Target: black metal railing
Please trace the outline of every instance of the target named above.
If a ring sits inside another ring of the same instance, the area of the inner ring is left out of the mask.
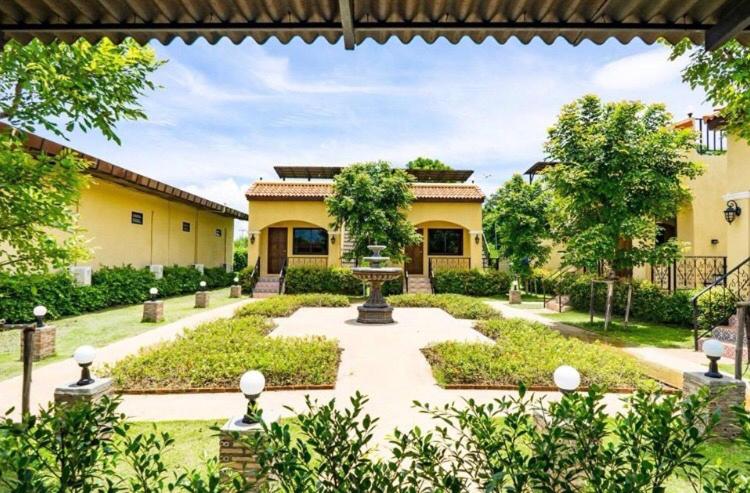
[[[561,312],[562,300],[562,292],[558,289],[556,281],[558,279],[566,273],[576,272],[577,268],[569,265],[567,266],[563,266],[549,276],[543,279],[542,281],[543,307],[546,306],[547,301],[552,298],[547,297],[548,293],[552,294],[558,298],[558,304]]]
[[[727,141],[725,132],[721,129],[713,128],[701,118],[692,118],[695,123],[694,127],[698,134],[698,141],[696,144],[697,151],[701,154],[722,154],[726,152],[727,146]]]
[[[732,315],[736,312],[736,302],[748,300],[750,296],[750,256],[742,262],[708,285],[691,299],[693,322],[694,348],[699,351],[699,343],[700,339],[712,333],[716,327],[727,324]]]
[[[435,285],[434,276],[433,265],[431,261],[428,261],[428,278],[430,283],[431,293],[435,295]]]
[[[430,257],[428,262],[433,273],[439,270],[471,270],[471,257]]]
[[[727,273],[727,258],[723,256],[685,256],[672,263],[664,265],[651,265],[651,282],[660,288],[671,292],[682,289],[696,289],[706,287]]]
[[[279,277],[278,294],[283,294],[285,291],[285,279],[288,265],[289,257],[285,257],[280,272]]]
[[[249,282],[247,287],[252,295],[253,290],[258,281],[260,277],[261,267],[261,258],[259,255],[249,277]]]
[[[323,268],[327,267],[328,263],[328,256],[293,256],[287,258],[287,263],[288,267],[319,267]]]
[[[483,269],[490,269],[499,270],[499,257],[493,257],[490,252],[488,243],[485,235],[483,233],[482,238],[483,255],[482,257]]]
[[[408,294],[409,274],[408,271],[406,264],[404,264],[403,271],[403,276],[402,280],[403,282],[402,287],[402,291],[406,294]]]

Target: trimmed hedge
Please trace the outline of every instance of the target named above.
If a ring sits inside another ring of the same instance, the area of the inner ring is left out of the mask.
[[[272,328],[270,321],[260,316],[217,320],[200,326],[175,340],[152,346],[135,355],[128,356],[105,370],[110,373],[118,389],[145,389],[236,388],[240,376],[250,368],[263,372],[268,386],[308,385],[335,384],[339,358],[339,350],[336,341],[319,337],[265,337]]]
[[[565,336],[540,324],[518,319],[500,319],[478,322],[475,329],[496,340],[496,344],[451,341],[434,344],[422,350],[432,367],[436,380],[441,384],[515,385],[519,384],[553,386],[552,376],[555,369],[564,364],[573,366],[580,371],[583,385],[588,386],[596,384],[611,388],[640,386],[652,382],[644,376],[636,359],[616,349],[600,343],[589,343]]]
[[[355,277],[351,270],[347,268],[331,267],[299,266],[301,267],[291,267],[287,269],[285,281],[286,294],[325,293],[340,294],[350,296],[363,296],[363,282]],[[382,291],[384,295],[400,294],[402,290],[402,277],[383,283]]]
[[[223,268],[207,268],[204,275],[192,267],[165,267],[163,278],[157,281],[148,269],[137,269],[131,266],[103,267],[92,274],[92,286],[77,286],[71,275],[65,272],[29,275],[12,275],[0,272],[0,319],[5,319],[7,323],[29,322],[33,320],[32,311],[34,306],[41,304],[46,306],[51,319],[67,316],[77,315],[114,306],[140,303],[148,299],[148,288],[155,286],[159,288],[161,298],[195,292],[201,280],[206,280],[208,289],[230,286],[234,275],[226,272]]]
[[[485,270],[471,269],[473,270],[455,270],[447,269],[445,270],[440,270],[434,273],[434,286],[436,294],[447,293],[451,293],[474,296],[491,296],[507,294],[509,290],[511,282],[510,275],[505,272],[491,269]]]
[[[396,307],[430,307],[442,309],[454,317],[461,319],[489,319],[501,317],[500,313],[481,300],[457,294],[402,294],[388,297],[387,301],[392,305]]]
[[[638,320],[687,326],[692,325],[692,309],[690,301],[695,292],[682,290],[671,293],[665,291],[646,281],[633,281],[633,288],[631,310],[631,317]],[[571,274],[562,277],[556,287],[559,292],[570,295],[570,303],[576,310],[585,311],[589,310],[591,282],[592,277],[587,275]],[[628,287],[626,283],[615,283],[613,299],[613,312],[618,315],[624,315],[627,301],[627,293]],[[606,299],[606,285],[602,283],[594,283],[594,307],[597,312],[604,312]]]
[[[241,317],[252,316],[281,317],[285,317],[289,316],[302,307],[347,307],[350,305],[349,300],[346,296],[341,295],[314,293],[309,294],[293,295],[279,295],[264,299],[260,301],[248,304],[238,309],[234,316]]]

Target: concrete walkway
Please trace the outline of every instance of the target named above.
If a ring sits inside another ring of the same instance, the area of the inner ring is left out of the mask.
[[[173,339],[182,333],[186,329],[195,327],[201,324],[215,319],[229,317],[241,306],[254,300],[248,298],[218,308],[199,311],[197,313],[132,337],[120,340],[97,350],[94,368],[107,364],[111,364],[129,355],[137,353],[141,349],[165,341]],[[45,404],[53,398],[55,388],[60,385],[77,380],[80,374],[80,369],[71,357],[62,361],[39,367],[33,369],[30,404],[32,409]],[[21,403],[22,376],[17,376],[0,382],[0,412],[4,412],[14,406],[18,415]]]
[[[648,368],[649,372],[677,388],[682,388],[683,373],[687,371],[705,371],[707,367],[707,361],[704,354],[687,349],[674,348],[640,347],[635,346],[623,347],[618,347],[623,351],[636,357]],[[498,301],[490,301],[490,305],[501,312],[506,318],[518,318],[541,323],[566,335],[590,341],[599,339],[589,331],[570,325],[549,319],[543,315],[551,312],[545,308],[535,309],[527,309],[517,308]]]

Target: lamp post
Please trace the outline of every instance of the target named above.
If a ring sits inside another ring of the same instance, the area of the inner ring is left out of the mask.
[[[564,395],[565,395],[575,392],[580,385],[581,379],[580,373],[574,367],[566,365],[561,365],[553,372],[553,380],[555,384]]]
[[[206,281],[200,281],[199,285],[201,290],[205,290],[207,283],[206,285]]]
[[[48,312],[47,308],[43,305],[39,305],[33,308],[33,314],[36,320],[36,327],[40,328],[45,326],[44,318]]]
[[[149,289],[150,300],[152,301],[156,301],[157,296],[159,292],[158,288],[154,287],[153,287]]]
[[[77,386],[83,386],[91,384],[95,381],[91,376],[89,367],[93,363],[96,353],[95,348],[86,344],[85,346],[81,346],[76,349],[73,356],[78,365],[82,368],[80,378],[76,383]]]
[[[263,374],[256,370],[252,370],[243,374],[240,380],[240,389],[248,401],[247,409],[242,421],[244,424],[253,424],[257,423],[256,415],[259,414],[260,410],[257,405],[257,401],[265,386],[265,378]]]
[[[199,289],[196,293],[195,308],[207,308],[209,305],[209,293],[206,289],[206,281],[200,281],[199,285]]]
[[[718,365],[718,361],[723,354],[724,347],[722,343],[715,339],[709,339],[703,342],[703,351],[709,360],[710,362],[708,371],[704,375],[711,378],[723,378],[723,375],[719,372]]]

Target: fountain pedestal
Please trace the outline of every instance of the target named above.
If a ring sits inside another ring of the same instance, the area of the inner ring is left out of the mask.
[[[353,274],[360,279],[369,283],[371,287],[370,296],[364,304],[358,307],[359,314],[357,320],[358,323],[369,324],[385,324],[394,323],[392,316],[393,308],[386,301],[382,294],[382,284],[386,281],[397,278],[401,273],[401,269],[393,267],[381,267],[380,264],[388,260],[388,257],[384,257],[380,256],[380,252],[386,247],[374,245],[368,247],[373,251],[374,256],[364,258],[370,263],[370,267],[357,267],[353,269]]]

